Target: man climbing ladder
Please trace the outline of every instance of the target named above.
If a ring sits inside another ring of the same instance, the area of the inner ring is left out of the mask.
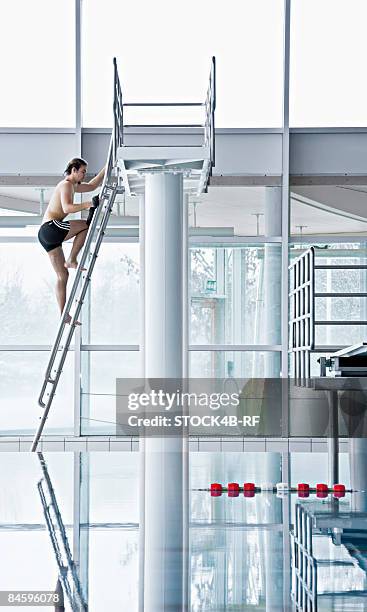
[[[126,188],[120,184],[117,160],[117,151],[122,142],[122,109],[121,88],[117,70],[116,60],[114,57],[114,125],[111,136],[106,165],[90,183],[83,183],[88,163],[79,157],[70,161],[65,171],[65,179],[57,185],[46,212],[39,234],[40,242],[48,253],[58,276],[58,298],[60,309],[66,313],[60,320],[55,340],[50,355],[38,401],[43,411],[31,448],[32,453],[36,451],[58,384],[82,306],[90,283],[93,270],[117,194],[123,194]],[[90,208],[87,221],[70,221],[70,227],[59,228],[63,233],[55,233],[50,237],[47,227],[65,224],[65,215],[79,210]],[[80,205],[73,206],[73,197],[75,192],[86,192],[95,190],[101,184],[100,201],[99,207],[99,199]],[[68,268],[77,267],[74,281],[65,305],[66,288]],[[74,236],[74,243],[70,257],[66,262],[62,250],[62,243]],[[85,241],[85,245],[81,255],[80,266],[75,260]],[[58,260],[55,268],[52,254],[55,250]],[[90,223],[90,232],[86,231]]]
[[[52,265],[57,275],[56,290],[56,298],[62,315],[66,301],[66,290],[69,273],[69,269],[77,269],[77,256],[84,244],[88,229],[99,202],[99,196],[94,196],[91,202],[86,202],[79,204],[73,204],[74,193],[81,193],[92,192],[102,184],[105,173],[105,167],[90,182],[83,182],[87,171],[87,162],[81,158],[74,158],[68,163],[64,173],[65,177],[56,187],[46,210],[38,235],[39,241],[48,254]],[[77,220],[65,221],[65,215],[89,209],[88,219],[84,220]],[[62,243],[74,238],[73,245],[69,257],[65,260]],[[71,318],[70,313],[65,313],[65,322],[70,324]]]

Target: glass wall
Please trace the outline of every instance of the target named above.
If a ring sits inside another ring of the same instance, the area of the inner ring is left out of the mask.
[[[191,285],[190,344],[280,344],[280,283],[276,281],[280,274],[280,245],[260,245],[252,245],[212,247],[199,247],[191,249]],[[269,268],[272,268],[273,276],[269,276]]]
[[[49,357],[49,348],[53,342],[59,320],[59,315],[54,293],[55,279],[51,266],[35,239],[31,238],[31,242],[23,242],[17,237],[14,242],[0,242],[0,314],[2,325],[0,337],[1,348],[0,353],[1,376],[0,380],[1,394],[0,435],[28,435],[33,434],[42,411],[38,406],[38,397]],[[62,377],[47,424],[47,432],[55,434],[72,434],[74,430],[74,353],[72,349],[67,357]],[[25,230],[17,228],[18,235]]]
[[[57,305],[54,294],[55,278],[54,273],[48,260],[38,242],[26,243],[17,240],[17,242],[0,242],[0,319],[2,323],[1,338],[1,344],[38,345],[44,344],[49,346],[53,341],[59,318]],[[25,231],[17,229],[18,235]]]
[[[83,326],[83,342],[88,342],[92,344],[139,344],[140,312],[139,271],[139,245],[124,243],[104,243],[100,252],[97,265],[94,271],[90,287],[90,330],[87,326]]]
[[[75,0],[37,0],[33,2],[26,0],[17,0],[17,2],[3,2],[0,29],[0,55],[3,59],[1,73],[1,82],[3,94],[0,99],[0,126],[13,127],[39,127],[70,128],[75,126]]]
[[[190,353],[190,376],[193,378],[207,378],[248,377],[261,378],[266,376],[277,377],[280,375],[280,353],[268,351],[198,351],[192,350]]]
[[[230,244],[209,244],[202,242],[190,248],[190,339],[189,372],[192,377],[247,377],[280,376],[280,245],[276,243]],[[114,435],[116,431],[116,382],[119,378],[140,376],[139,333],[139,247],[137,243],[126,243],[117,238],[103,245],[83,313],[80,390],[81,396],[81,434]],[[58,320],[58,315],[54,292],[54,274],[48,261],[34,242],[17,242],[0,243],[1,310],[3,325],[0,359],[3,374],[1,394],[3,406],[0,429],[3,434],[32,434],[38,418],[37,399]],[[330,347],[350,345],[364,340],[367,326],[359,323],[367,320],[366,272],[363,268],[347,269],[342,267],[367,265],[366,243],[360,239],[354,242],[313,243],[316,250],[316,264],[329,267],[316,270],[315,285],[316,293],[316,345],[320,355]],[[47,433],[73,433],[75,388],[79,373],[75,377],[74,352],[70,351],[47,426]],[[311,243],[297,242],[291,247],[291,258],[300,255]],[[314,375],[318,373],[317,354],[312,359]]]
[[[280,246],[276,244],[221,246],[208,246],[204,244],[190,249],[190,358],[189,371],[191,377],[207,377],[280,376],[280,354],[276,349],[280,343],[280,282]],[[104,244],[91,283],[91,291],[83,321],[83,339],[81,359],[82,435],[115,435],[117,431],[117,406],[116,387],[118,378],[139,378],[141,370],[139,350],[139,245],[120,242]],[[230,350],[231,345],[241,345],[243,350]],[[273,351],[263,349],[264,344],[273,346]],[[246,351],[246,345],[258,347]]]
[[[255,2],[232,0],[225,5],[218,0],[197,2],[190,0],[174,7],[168,0],[158,0],[153,4],[145,0],[137,4],[111,0],[101,3],[97,0],[84,0],[83,5],[83,75],[83,122],[86,127],[109,126],[112,121],[111,105],[112,57],[117,57],[125,101],[134,102],[169,101],[200,102],[205,100],[211,57],[216,55],[218,82],[216,120],[217,127],[280,127],[282,123],[283,81],[283,0],[259,0]],[[181,118],[175,117],[175,123],[192,123],[192,118],[185,113]],[[160,119],[145,115],[144,123],[155,123]],[[95,43],[103,35],[103,46]]]
[[[364,70],[365,42],[365,25],[367,17],[367,6],[364,0],[354,0],[350,3],[343,0],[292,0],[291,7],[290,95],[290,126],[315,127],[367,126],[367,87],[366,80],[360,77]]]

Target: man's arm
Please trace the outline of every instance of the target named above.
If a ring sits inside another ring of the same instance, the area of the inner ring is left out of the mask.
[[[105,166],[95,177],[88,182],[77,184],[75,187],[75,192],[81,193],[90,192],[94,191],[94,190],[102,184],[105,172]]]
[[[86,202],[79,204],[73,204],[73,191],[72,186],[68,183],[61,185],[60,191],[61,203],[64,214],[70,214],[84,210],[88,209],[92,206],[92,202]]]

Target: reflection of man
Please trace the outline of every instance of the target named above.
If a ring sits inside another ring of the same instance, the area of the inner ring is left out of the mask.
[[[69,274],[68,269],[78,267],[77,256],[83,245],[95,210],[99,203],[98,196],[93,197],[92,201],[74,205],[73,201],[75,192],[82,193],[94,191],[102,183],[105,171],[105,167],[88,183],[82,182],[85,177],[87,169],[87,162],[80,158],[74,158],[68,164],[64,173],[65,177],[56,187],[46,210],[38,235],[39,241],[47,252],[57,276],[56,289],[56,297],[62,315],[66,300],[66,288]],[[67,214],[78,212],[89,208],[88,220],[64,220]],[[74,239],[70,254],[66,262],[61,243],[72,238]],[[67,312],[64,319],[68,324],[71,320],[71,315]]]

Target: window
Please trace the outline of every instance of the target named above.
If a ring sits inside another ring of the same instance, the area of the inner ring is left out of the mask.
[[[282,123],[283,59],[283,0],[266,1],[232,0],[224,4],[218,0],[189,0],[177,6],[168,0],[158,0],[154,2],[122,3],[117,0],[84,0],[83,5],[84,50],[83,65],[83,122],[86,127],[112,126],[112,57],[117,57],[124,98],[128,102],[169,101],[205,101],[211,58],[215,54],[217,61],[217,98],[216,127],[280,127]]]
[[[190,344],[276,344],[280,342],[280,300],[281,249],[278,244],[236,246],[219,248],[200,247],[191,249],[191,301]]]
[[[0,54],[2,58],[1,73],[2,94],[0,100],[0,125],[8,127],[73,127],[75,123],[75,33],[74,0],[36,0],[32,2],[28,0],[17,0],[17,2],[3,2],[1,9],[0,36]]]
[[[365,26],[367,18],[367,6],[364,0],[354,0],[350,3],[343,0],[292,0],[291,28],[290,79],[290,125],[306,127],[329,126],[367,126],[367,84],[363,77],[365,60]]]

